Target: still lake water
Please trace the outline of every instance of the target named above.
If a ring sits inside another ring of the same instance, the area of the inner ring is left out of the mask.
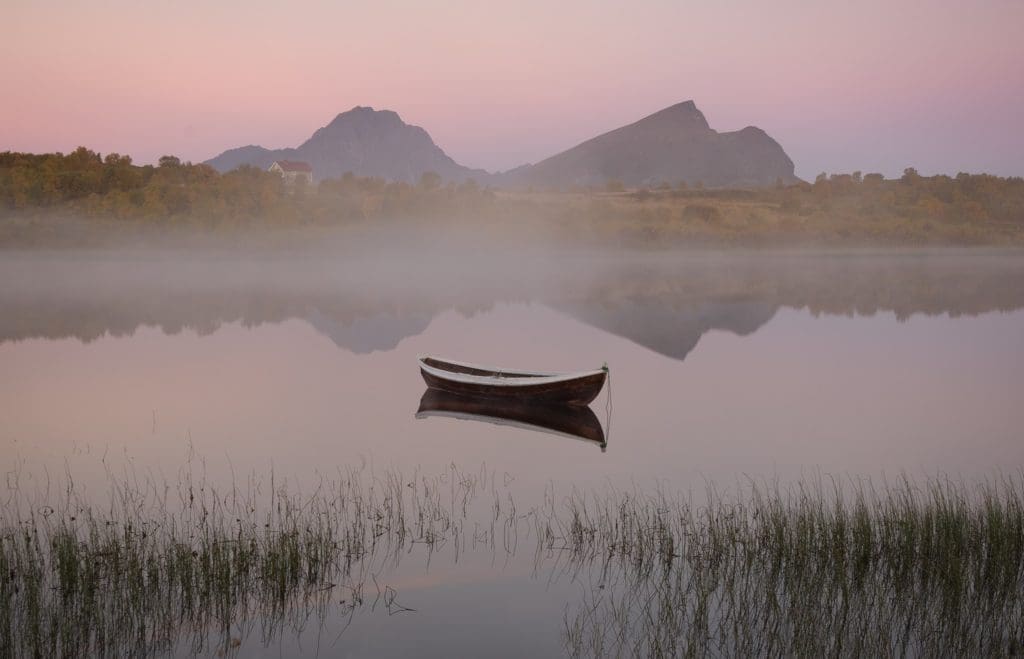
[[[492,472],[522,507],[538,502],[546,490],[659,487],[684,492],[736,486],[750,479],[787,481],[811,474],[877,479],[947,474],[970,481],[1019,471],[1024,463],[1024,255],[1016,252],[954,250],[728,253],[466,255],[423,259],[322,254],[300,258],[202,253],[11,253],[0,255],[0,453],[8,479],[24,490],[55,488],[71,473],[79,490],[103,501],[112,466],[170,482],[190,456],[200,455],[211,482],[231,482],[270,472],[301,485],[346,467],[438,474],[450,466]],[[262,642],[259,633],[238,632],[245,656],[302,653],[347,656],[542,656],[562,654],[565,610],[579,596],[579,584],[537,570],[533,555],[516,559],[473,551],[426,560],[416,554],[379,574],[413,612],[365,611],[346,627],[335,619]],[[606,445],[477,421],[416,415],[424,388],[415,363],[420,354],[535,370],[585,370],[609,364],[612,383],[591,406],[609,440]]]

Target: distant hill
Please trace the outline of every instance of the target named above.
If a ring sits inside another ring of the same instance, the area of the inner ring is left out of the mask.
[[[245,164],[267,169],[275,160],[284,159],[304,161],[312,165],[315,179],[336,178],[349,171],[360,176],[374,176],[396,181],[417,182],[423,173],[430,171],[438,173],[446,180],[460,181],[469,178],[483,179],[489,175],[484,170],[474,170],[458,164],[436,145],[426,131],[417,126],[406,124],[395,112],[358,106],[337,116],[328,125],[319,129],[306,141],[296,148],[271,150],[258,146],[246,146],[226,151],[205,162],[221,172],[229,171]]]
[[[298,147],[272,150],[252,145],[226,151],[205,162],[223,173],[247,164],[265,169],[278,159],[305,161],[312,165],[315,179],[336,178],[349,171],[360,176],[373,176],[416,183],[424,172],[434,171],[450,182],[474,178],[480,183],[499,186],[565,187],[574,185],[601,186],[612,180],[631,186],[686,182],[690,185],[701,183],[710,187],[759,187],[796,182],[793,163],[778,143],[759,128],[751,126],[735,132],[719,133],[711,128],[692,100],[669,107],[639,121],[596,137],[541,162],[494,175],[458,164],[437,146],[424,129],[404,123],[396,112],[359,106],[341,114]]]
[[[793,163],[779,144],[762,130],[752,126],[734,132],[720,133],[712,129],[692,100],[667,108],[631,124],[600,135],[536,164],[523,166],[495,177],[494,183],[502,185],[553,187],[602,185],[613,180],[629,186],[650,185],[666,182],[676,186],[682,180],[691,186],[699,182],[710,187],[758,187],[774,185],[780,178],[784,184],[796,182]]]

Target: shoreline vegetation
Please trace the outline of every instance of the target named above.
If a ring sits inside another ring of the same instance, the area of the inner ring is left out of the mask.
[[[1011,655],[1024,649],[1024,477],[1019,475],[971,484],[939,477],[874,484],[869,480],[813,477],[786,486],[750,480],[724,492],[711,485],[702,500],[657,489],[544,492],[543,502],[527,508],[486,468],[464,471],[453,465],[437,474],[343,470],[303,491],[292,482],[248,476],[245,483],[216,488],[192,462],[178,471],[176,483],[159,482],[133,473],[109,477],[109,501],[89,500],[71,485],[31,494],[14,486],[0,509],[0,656],[145,656],[170,652],[237,654],[244,645],[279,643],[282,636],[333,622],[345,630],[366,608],[416,616],[386,579],[401,561],[459,560],[469,552],[484,552],[507,561],[517,554],[532,564],[535,578],[571,582],[581,597],[566,604],[562,633],[563,651],[572,656],[796,655],[800,656]]]
[[[711,189],[664,181],[641,189],[627,189],[614,180],[599,188],[508,190],[483,187],[476,182],[448,183],[428,171],[416,185],[348,175],[307,186],[288,187],[278,175],[247,166],[222,174],[205,164],[184,163],[172,156],[161,157],[159,165],[136,166],[129,157],[114,153],[104,156],[83,147],[69,154],[0,153],[0,247],[76,247],[163,243],[189,245],[198,243],[317,244],[327,232],[340,237],[378,227],[436,229],[512,242],[650,248],[693,246],[1024,246],[1024,179],[977,174],[926,177],[909,168],[900,179],[885,179],[879,174],[820,174],[815,181],[757,189]]]

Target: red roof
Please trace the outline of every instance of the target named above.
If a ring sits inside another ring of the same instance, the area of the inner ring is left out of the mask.
[[[307,162],[284,160],[279,160],[274,162],[283,170],[289,172],[305,172],[312,173],[312,168]]]

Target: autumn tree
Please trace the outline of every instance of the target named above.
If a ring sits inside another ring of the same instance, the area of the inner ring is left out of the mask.
[[[434,171],[427,171],[422,174],[419,181],[419,185],[423,190],[432,191],[438,189],[441,185],[442,181],[442,177]]]

